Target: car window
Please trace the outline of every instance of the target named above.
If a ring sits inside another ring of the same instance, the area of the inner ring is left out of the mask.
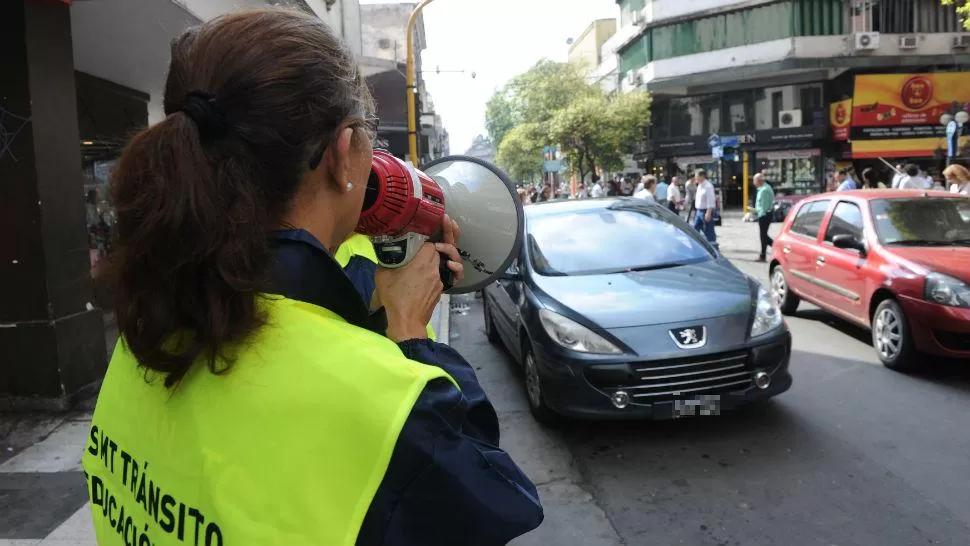
[[[886,245],[930,246],[963,246],[970,245],[970,198],[918,197],[873,200],[870,205],[873,222],[880,242]]]
[[[826,230],[825,239],[826,242],[831,242],[836,235],[850,235],[862,241],[864,227],[861,210],[857,204],[843,201],[838,203],[835,208]]]
[[[696,232],[659,207],[650,205],[626,205],[618,207],[570,210],[529,218],[527,241],[532,268],[541,276],[573,276],[615,273],[671,267],[711,260],[715,255]]]
[[[791,232],[806,236],[813,239],[817,238],[821,225],[822,221],[830,203],[829,199],[811,202],[804,205],[799,209],[791,227]]]

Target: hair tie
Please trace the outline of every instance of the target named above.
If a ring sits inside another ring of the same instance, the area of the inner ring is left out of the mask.
[[[203,139],[221,139],[228,133],[229,127],[225,114],[217,103],[214,95],[208,92],[196,90],[188,93],[182,103],[180,110],[186,114],[197,126]]]

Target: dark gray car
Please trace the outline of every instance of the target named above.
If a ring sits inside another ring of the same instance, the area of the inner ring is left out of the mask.
[[[525,241],[521,254],[501,280],[484,289],[485,329],[490,341],[503,343],[522,365],[532,413],[542,421],[560,415],[594,418],[667,418],[716,413],[749,402],[770,398],[789,389],[792,381],[788,368],[792,336],[768,292],[759,283],[736,268],[681,219],[662,206],[631,197],[535,204],[526,208]]]

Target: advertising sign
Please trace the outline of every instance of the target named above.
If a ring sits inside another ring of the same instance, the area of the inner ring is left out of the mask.
[[[944,115],[957,110],[966,110],[970,104],[970,72],[955,73],[895,74],[861,75],[856,77],[850,134],[853,144],[853,157],[878,157],[933,156],[938,149],[946,150],[946,127],[941,121]]]
[[[847,99],[837,102],[833,102],[830,106],[830,124],[832,132],[832,139],[836,141],[846,141],[849,137],[849,130],[852,120],[852,111],[853,99]]]

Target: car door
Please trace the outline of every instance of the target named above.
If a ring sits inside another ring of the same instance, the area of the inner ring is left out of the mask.
[[[861,323],[865,324],[867,312],[864,303],[865,277],[863,272],[866,262],[865,256],[859,250],[836,248],[832,242],[836,235],[849,235],[865,242],[865,229],[862,210],[859,204],[846,200],[840,200],[836,204],[826,226],[822,244],[818,246],[816,278],[819,302],[834,312]]]
[[[493,315],[496,327],[499,328],[503,338],[514,344],[516,335],[519,316],[519,305],[522,292],[519,264],[519,259],[515,259],[507,270],[507,275],[496,282],[496,289],[492,291],[494,298],[494,304]]]
[[[785,237],[778,243],[786,257],[787,265],[786,269],[789,286],[802,296],[812,299],[818,299],[818,288],[815,283],[815,277],[817,269],[818,243],[822,222],[831,203],[831,199],[823,199],[808,202],[801,205],[795,214],[792,224]]]

